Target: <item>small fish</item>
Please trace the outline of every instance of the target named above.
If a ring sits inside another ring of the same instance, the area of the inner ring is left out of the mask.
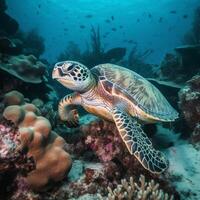
[[[152,16],[149,12],[148,17],[151,18],[152,18]]]
[[[105,20],[106,23],[110,23],[111,21],[108,19]]]
[[[39,15],[39,11],[37,11],[36,14]]]
[[[160,17],[159,19],[159,23],[162,23],[163,19],[163,17]]]
[[[64,28],[65,33],[67,31],[69,30],[66,28]]]
[[[116,31],[118,30],[115,28],[110,29],[115,32]]]
[[[128,40],[127,42],[131,44],[133,43],[133,40]]]
[[[38,4],[38,8],[40,9],[41,8],[41,4]]]
[[[170,13],[172,14],[176,14],[177,13],[176,10],[171,10]]]
[[[111,16],[112,22],[114,20],[114,16]]]
[[[138,24],[140,21],[139,17],[137,20]]]
[[[118,27],[121,29],[124,27],[121,25]]]
[[[188,18],[188,16],[189,15],[185,14],[183,16],[184,19]]]
[[[86,27],[84,25],[80,25],[80,28],[83,29]]]
[[[87,15],[85,15],[85,18],[92,18],[94,16],[90,14]]]

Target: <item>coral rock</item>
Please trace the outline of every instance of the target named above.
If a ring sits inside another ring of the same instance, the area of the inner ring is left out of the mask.
[[[36,163],[36,169],[30,173],[29,173],[27,178],[28,182],[33,189],[39,189],[44,186],[51,181],[58,181],[63,179],[71,167],[72,161],[69,154],[64,150],[65,142],[61,137],[51,130],[51,125],[49,121],[45,118],[41,116],[38,116],[39,110],[32,104],[25,104],[21,105],[15,105],[9,106],[4,110],[3,115],[6,119],[10,120],[18,126],[19,130],[19,139],[21,143],[20,148],[24,149],[28,148],[28,156],[33,157]]]
[[[200,141],[200,130],[199,126],[200,122],[200,76],[198,75],[197,75],[192,78],[192,79],[188,81],[186,86],[179,92],[179,106],[186,121],[187,125],[191,128],[193,132],[192,135],[192,139]]]
[[[23,55],[20,55],[16,56],[9,56],[7,61],[2,63],[0,63],[0,69],[5,71],[14,76],[20,79],[25,82],[32,83],[40,83],[42,82],[46,67],[42,62],[38,61],[36,57],[32,55],[27,56]]]

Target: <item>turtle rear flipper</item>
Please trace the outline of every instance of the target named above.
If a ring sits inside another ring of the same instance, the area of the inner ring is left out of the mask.
[[[143,166],[145,168],[153,173],[161,173],[167,169],[168,167],[168,162],[164,156],[161,152],[154,149],[151,142],[142,129],[138,123],[137,120],[128,115],[126,112],[122,111],[119,109],[114,109],[113,112],[113,118],[121,137],[125,143],[130,153],[134,155],[139,161]]]

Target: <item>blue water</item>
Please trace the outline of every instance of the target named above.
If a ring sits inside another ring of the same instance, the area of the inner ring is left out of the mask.
[[[52,63],[56,62],[57,56],[66,48],[68,41],[73,41],[77,43],[83,51],[86,47],[86,44],[89,40],[91,25],[98,26],[99,24],[102,35],[107,32],[110,34],[105,38],[102,38],[102,42],[105,49],[107,49],[119,46],[130,48],[134,45],[124,42],[124,40],[132,40],[138,44],[138,48],[142,51],[148,48],[153,49],[154,52],[148,58],[148,62],[153,63],[159,63],[166,52],[172,51],[176,46],[181,45],[183,36],[190,28],[193,16],[194,9],[198,4],[200,0],[123,0],[125,1],[117,0],[33,0],[7,0],[8,8],[7,12],[19,22],[21,30],[28,31],[34,28],[38,29],[39,33],[45,38],[45,42],[46,50],[42,56]],[[108,18],[112,23],[105,23]],[[92,14],[92,18],[85,17]],[[112,31],[111,28],[116,28],[116,31]],[[182,16],[187,14],[187,19]],[[170,13],[170,11],[174,11],[177,13]],[[80,26],[85,26],[85,28],[80,28]],[[123,26],[121,29],[118,27]],[[112,21],[112,15],[114,19]]]

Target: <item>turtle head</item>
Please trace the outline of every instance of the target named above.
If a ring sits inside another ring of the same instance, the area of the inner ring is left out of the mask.
[[[62,61],[64,62],[59,62],[55,64],[52,75],[52,78],[57,80],[59,82],[64,86],[74,91],[82,92],[86,92],[88,90],[92,87],[94,83],[94,79],[93,76],[88,68],[82,64],[74,61]]]

